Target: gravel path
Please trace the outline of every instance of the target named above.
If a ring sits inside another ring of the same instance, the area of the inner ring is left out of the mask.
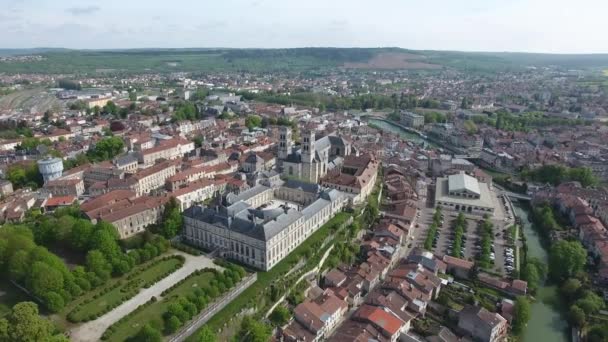
[[[113,310],[93,321],[88,322],[70,330],[70,340],[77,342],[88,342],[99,341],[102,335],[108,327],[141,305],[149,301],[152,296],[159,298],[162,292],[176,283],[185,278],[196,270],[206,268],[211,268],[222,269],[221,267],[214,264],[212,260],[205,256],[194,256],[180,252],[176,252],[175,255],[183,255],[185,258],[185,264],[179,269],[149,288],[141,290],[136,296],[125,302]]]

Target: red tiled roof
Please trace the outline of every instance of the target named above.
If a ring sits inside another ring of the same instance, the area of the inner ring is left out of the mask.
[[[392,314],[377,307],[372,306],[365,304],[360,307],[360,308],[354,315],[356,319],[367,321],[371,323],[375,326],[380,329],[385,336],[390,337],[395,336],[399,332],[403,325],[403,322],[398,318]]]
[[[470,261],[458,258],[453,257],[448,255],[443,256],[443,261],[449,266],[453,266],[469,270],[470,269],[474,266],[474,263]]]
[[[76,200],[76,196],[61,196],[57,197],[52,197],[47,200],[45,206],[48,207],[61,206],[65,206],[73,204]]]

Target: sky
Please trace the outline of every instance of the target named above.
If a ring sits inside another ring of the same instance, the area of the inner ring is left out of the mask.
[[[177,0],[169,1],[147,0],[0,0],[0,48],[62,47],[79,49],[219,47],[242,48],[337,47],[398,47],[420,50],[499,51],[562,53],[608,53],[608,0],[308,0]]]

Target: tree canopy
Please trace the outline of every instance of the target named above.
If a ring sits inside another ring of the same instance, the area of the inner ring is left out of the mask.
[[[531,315],[531,306],[529,301],[525,296],[521,296],[516,299],[514,310],[514,318],[512,326],[514,332],[518,334],[521,333],[529,320]]]
[[[542,183],[548,183],[555,186],[568,181],[575,181],[580,182],[583,187],[596,186],[599,182],[598,178],[593,173],[591,169],[585,167],[577,168],[571,168],[560,165],[545,165],[541,167],[533,170],[527,170],[522,172],[521,175],[524,179]]]
[[[246,117],[245,124],[249,129],[250,131],[257,127],[261,127],[262,122],[262,118],[260,116],[256,115],[249,115]]]
[[[43,178],[38,169],[36,163],[19,164],[15,163],[8,166],[6,173],[6,178],[12,183],[15,188],[31,187],[31,188],[35,189],[43,185]]]
[[[0,318],[0,342],[28,342],[43,341],[66,342],[69,340],[65,336],[55,333],[55,329],[52,323],[48,320],[40,316],[37,305],[32,302],[22,302],[15,305],[10,312],[5,318]]]
[[[550,250],[549,261],[549,271],[554,280],[564,280],[570,277],[574,277],[578,273],[582,271],[586,263],[587,252],[579,241],[569,241],[561,240],[553,244]]]
[[[94,148],[88,151],[87,155],[90,160],[95,161],[103,161],[111,159],[119,154],[123,152],[124,145],[124,141],[119,137],[113,136],[104,138],[96,143]]]
[[[164,211],[162,217],[162,224],[161,222],[160,232],[165,238],[170,239],[176,236],[180,233],[182,227],[182,223],[183,219],[180,210],[179,204],[175,198],[172,196],[165,206]]]

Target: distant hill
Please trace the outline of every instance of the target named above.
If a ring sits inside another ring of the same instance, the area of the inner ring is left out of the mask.
[[[163,72],[256,71],[291,72],[309,71],[313,72],[335,68],[368,70],[397,70],[401,69],[432,70],[447,68],[471,72],[489,72],[522,69],[528,67],[554,66],[566,69],[608,68],[608,54],[574,55],[440,51],[419,51],[396,48],[306,48],[284,49],[236,49],[216,48],[165,49],[87,50],[75,50],[52,48],[37,48],[35,49],[0,49],[0,56],[34,54],[43,55],[46,59],[35,62],[0,62],[0,72],[13,73],[83,73],[92,74],[104,72]]]
[[[69,51],[69,49],[59,48],[40,48],[18,49],[0,49],[0,56],[6,56],[27,55],[31,55],[42,54],[50,52],[64,52]]]

